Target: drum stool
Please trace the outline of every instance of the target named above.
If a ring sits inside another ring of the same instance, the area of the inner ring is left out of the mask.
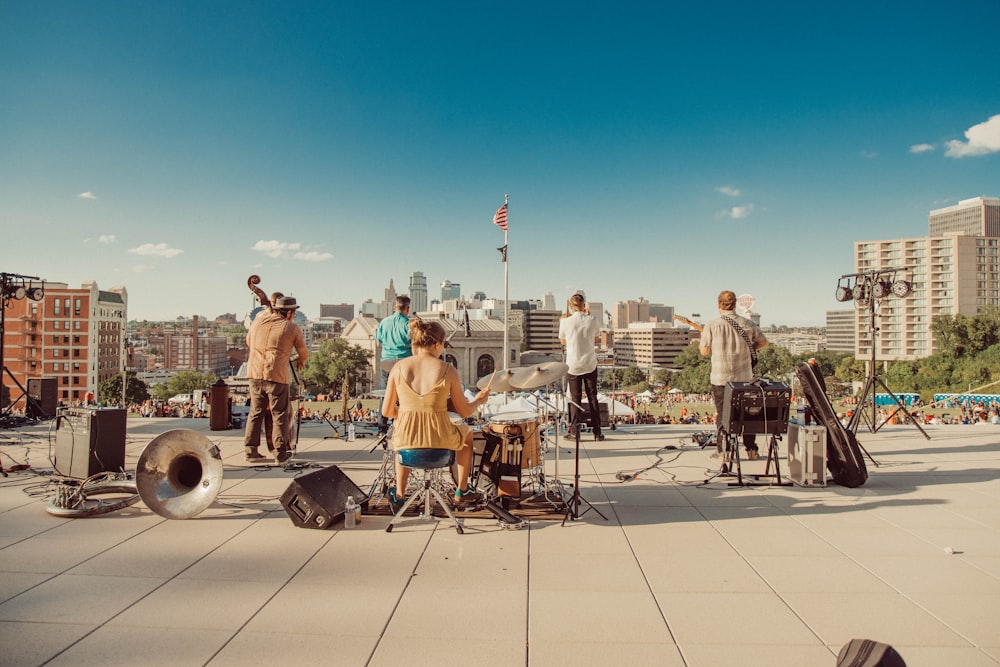
[[[395,523],[401,519],[409,507],[419,499],[423,500],[424,512],[420,518],[427,519],[434,518],[431,505],[432,499],[437,501],[454,524],[458,534],[464,534],[462,526],[437,488],[443,471],[449,470],[455,461],[455,451],[446,449],[402,449],[396,451],[399,463],[408,469],[422,471],[422,489],[411,494],[400,509],[392,518],[385,531],[391,533]]]

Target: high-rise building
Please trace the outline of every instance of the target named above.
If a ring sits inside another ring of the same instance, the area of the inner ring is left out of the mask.
[[[990,197],[978,197],[962,200],[956,205],[934,210],[929,213],[929,236],[934,237],[954,233],[979,236],[1000,237],[1000,198]]]
[[[650,318],[649,304],[643,297],[639,297],[638,301],[629,300],[616,303],[612,315],[612,325],[614,329],[626,329],[631,323],[638,322],[649,322]]]
[[[826,349],[831,351],[851,354],[855,353],[856,339],[856,316],[854,310],[831,310],[826,312]]]
[[[679,354],[686,350],[691,340],[691,331],[686,328],[675,327],[671,324],[656,322],[635,322],[624,328],[615,328],[613,342],[616,364],[625,366],[634,365],[647,369],[653,367],[670,368]]]
[[[668,306],[661,304],[654,304],[650,303],[648,309],[650,320],[653,321],[668,323],[672,323],[673,321],[674,308],[672,306]]]
[[[169,370],[190,370],[225,375],[230,366],[227,351],[227,341],[225,336],[200,335],[199,317],[194,315],[190,330],[186,327],[164,333],[163,353],[164,357],[164,367]]]
[[[409,287],[409,294],[411,301],[411,312],[425,312],[428,308],[428,294],[426,278],[423,273],[419,271],[414,271],[410,278]]]
[[[461,285],[458,283],[453,283],[449,280],[444,280],[441,284],[441,302],[443,303],[452,299],[460,299],[461,295]]]
[[[913,292],[905,298],[887,297],[878,301],[876,316],[877,338],[876,357],[878,361],[913,360],[928,356],[935,351],[931,323],[937,315],[976,314],[982,306],[1000,305],[1000,238],[952,233],[944,236],[855,242],[855,268],[858,273],[890,270],[896,267],[909,267],[909,271],[901,273],[897,278],[907,278],[912,284]],[[855,354],[858,359],[870,359],[872,334],[869,309],[858,307],[855,311],[857,338]]]
[[[381,318],[387,317],[391,315],[395,312],[395,303],[397,295],[391,278],[388,287],[384,292],[384,297],[379,306],[379,312],[378,317]]]
[[[57,380],[57,399],[62,402],[86,401],[90,397],[101,400],[97,393],[101,382],[122,372],[124,357],[128,296],[125,287],[114,287],[106,291],[99,289],[95,281],[86,281],[79,289],[71,288],[65,283],[47,282],[44,287],[44,297],[40,302],[26,299],[8,301],[5,309],[4,364],[14,378],[25,387],[29,378],[53,377]],[[17,398],[16,392],[10,398]]]

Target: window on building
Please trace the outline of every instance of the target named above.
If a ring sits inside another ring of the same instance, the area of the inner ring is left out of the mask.
[[[81,313],[81,300],[76,298],[75,303],[75,314],[79,316]]]

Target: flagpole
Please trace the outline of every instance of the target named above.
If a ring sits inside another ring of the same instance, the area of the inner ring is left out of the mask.
[[[508,259],[509,248],[508,239],[508,234],[509,222],[504,228],[504,281],[505,285],[504,298],[504,324],[503,353],[504,357],[503,368],[507,370],[510,358],[509,351],[509,282]],[[508,194],[505,194],[505,208],[509,219]]]

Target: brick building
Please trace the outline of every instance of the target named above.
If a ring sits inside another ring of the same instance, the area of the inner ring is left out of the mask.
[[[101,382],[121,372],[123,360],[128,298],[124,286],[101,291],[95,281],[87,281],[79,288],[71,288],[65,283],[45,283],[43,300],[8,299],[4,308],[4,364],[12,376],[25,388],[29,378],[56,378],[57,400],[64,404],[91,399],[99,401],[98,388]],[[12,399],[19,397],[20,392],[9,384]],[[20,399],[18,407],[24,408],[24,401]],[[4,383],[10,382],[5,374]]]

